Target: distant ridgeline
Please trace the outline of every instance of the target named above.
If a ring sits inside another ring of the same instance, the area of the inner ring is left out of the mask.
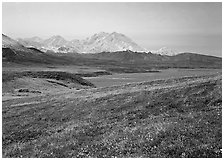
[[[13,39],[3,34],[2,37],[2,49],[3,67],[5,62],[11,62],[23,64],[32,64],[41,63],[48,64],[79,65],[98,66],[108,70],[125,70],[132,69],[140,72],[154,69],[169,68],[221,68],[222,64],[222,59],[223,58],[192,53],[181,53],[177,54],[173,52],[170,54],[164,51],[164,47],[159,53],[154,51],[150,52],[139,46],[129,38],[122,34],[114,32],[110,34],[102,32],[94,35],[92,37],[82,41],[77,40],[69,41],[64,40],[61,36],[54,36],[47,40],[43,40],[37,37],[26,39],[13,40]]]

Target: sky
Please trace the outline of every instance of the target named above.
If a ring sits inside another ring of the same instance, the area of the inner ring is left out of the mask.
[[[163,3],[143,2],[139,3],[135,2],[121,2],[99,3],[87,2],[83,3],[79,2],[60,2],[54,3],[50,2],[46,3],[42,2],[2,2],[2,33],[14,38],[27,38],[35,36],[43,38],[48,38],[54,35],[60,35],[67,40],[78,39],[84,39],[91,36],[96,33],[104,31],[105,32],[116,32],[124,34],[138,44],[143,47],[149,50],[157,50],[163,47],[167,47],[180,52],[191,52],[217,56],[222,56],[222,6],[221,2],[181,2]]]

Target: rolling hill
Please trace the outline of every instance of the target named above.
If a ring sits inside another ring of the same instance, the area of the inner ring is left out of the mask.
[[[157,67],[178,68],[221,68],[222,64],[222,58],[217,57],[198,54],[192,53],[181,53],[173,56],[161,55],[149,53],[145,53],[129,51],[123,51],[119,52],[104,52],[96,54],[86,55],[82,55],[85,57],[90,57],[103,60],[111,60],[119,62],[123,64],[135,64],[136,66],[147,67],[152,67],[159,68]]]
[[[2,104],[2,156],[5,158],[13,157],[28,158],[34,157],[51,158],[110,158],[114,157],[123,158],[138,158],[142,157],[149,158],[222,158],[222,86],[221,75],[206,75],[208,76],[190,77],[184,77],[176,79],[160,80],[108,87],[76,91],[77,90],[71,90],[60,92],[52,92],[51,94],[22,97],[18,99],[4,100]]]

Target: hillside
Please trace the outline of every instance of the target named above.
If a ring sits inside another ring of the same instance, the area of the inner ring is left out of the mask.
[[[210,75],[212,76],[186,77],[176,79],[160,80],[109,87],[84,90],[78,91],[72,90],[31,97],[25,97],[2,102],[2,131],[3,135],[2,142],[3,157],[73,157],[155,157],[159,158],[172,157],[184,157],[197,158],[208,157],[213,158],[222,156],[221,148],[222,148],[222,86],[221,75]]]
[[[65,72],[53,71],[25,71],[15,72],[3,71],[2,76],[2,94],[4,98],[2,99],[10,99],[17,98],[23,96],[34,96],[36,95],[32,93],[38,93],[38,95],[43,94],[55,92],[59,92],[68,90],[73,89],[77,89],[75,90],[90,88],[95,87],[93,84],[86,80],[80,77],[80,75]]]
[[[3,34],[2,35],[2,48],[14,48],[14,49],[26,51],[26,48],[21,44],[15,40],[14,40],[11,38]]]
[[[222,64],[222,58],[218,57],[204,55],[200,54],[190,53],[181,53],[177,55],[171,56],[161,55],[149,53],[144,53],[128,51],[123,51],[119,52],[104,52],[96,54],[84,55],[82,56],[85,57],[89,57],[98,59],[103,60],[111,60],[121,63],[125,66],[125,64],[131,66],[135,67],[137,66],[141,67],[156,68],[221,68]]]
[[[218,57],[211,56],[198,54],[194,53],[182,53],[171,57],[171,62],[177,66],[183,66],[195,68],[193,67],[206,67],[206,65],[209,69],[209,67],[213,68],[221,68],[222,64],[222,58]]]

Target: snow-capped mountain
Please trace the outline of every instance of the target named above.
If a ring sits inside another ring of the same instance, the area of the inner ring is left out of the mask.
[[[22,38],[17,39],[17,41],[27,47],[34,47],[44,52],[48,51],[49,50],[51,51],[65,53],[73,51],[73,50],[70,49],[74,48],[70,45],[71,46],[66,45],[69,43],[64,38],[58,35],[56,35],[49,38],[44,40],[38,37],[27,38],[21,39]]]
[[[87,38],[84,40],[80,40],[74,39],[76,40],[66,41],[63,37],[59,36],[53,36],[49,39],[43,40],[37,37],[28,39],[18,39],[19,42],[26,46],[32,46],[44,51],[50,50],[56,52],[61,52],[65,53],[69,52],[86,53],[90,53],[109,52],[122,51],[129,50],[133,51],[142,52],[147,51],[147,50],[141,47],[129,38],[122,34],[114,32],[112,33],[99,32],[101,33],[95,34],[89,38]]]
[[[28,38],[27,38],[24,40],[30,41],[42,43],[43,41],[43,39],[39,37],[35,36],[34,37]]]
[[[17,47],[21,46],[18,42],[3,34],[2,35],[2,48],[13,47],[19,46]]]
[[[152,52],[150,53],[163,55],[172,56],[177,55],[179,52],[175,50],[165,47],[160,48],[162,49],[150,51]]]
[[[65,46],[67,42],[64,38],[58,35],[54,36],[53,36],[48,39],[44,40],[43,43],[43,44],[47,46],[58,47]]]
[[[43,46],[43,39],[42,39],[38,37],[33,37],[31,38],[23,38],[25,39],[18,38],[17,41],[21,44],[27,47],[31,47],[40,48]]]
[[[44,53],[35,48],[31,47],[26,47],[17,41],[3,34],[2,35],[2,58],[4,58],[4,60],[9,59],[7,60],[12,61],[18,58],[17,60],[21,58],[29,57],[31,59],[35,57],[43,54]]]
[[[23,51],[27,51],[27,48],[26,48],[21,44],[15,40],[3,34],[2,35],[2,48],[11,48],[17,50]]]
[[[62,37],[58,35],[54,35],[56,36],[53,36],[47,39],[42,41],[41,44],[42,42],[42,47],[40,49],[43,51],[51,50],[55,52],[66,52],[68,51],[63,49],[66,47],[66,45],[67,41]],[[63,48],[62,50],[60,49],[62,46]]]
[[[147,50],[143,48],[138,45],[129,38],[122,34],[114,32],[110,34],[109,33],[101,32],[101,33],[93,35],[91,38],[86,40],[87,41],[83,43],[88,45],[84,45],[84,51],[90,53],[108,52],[123,51],[128,50],[142,52]]]

